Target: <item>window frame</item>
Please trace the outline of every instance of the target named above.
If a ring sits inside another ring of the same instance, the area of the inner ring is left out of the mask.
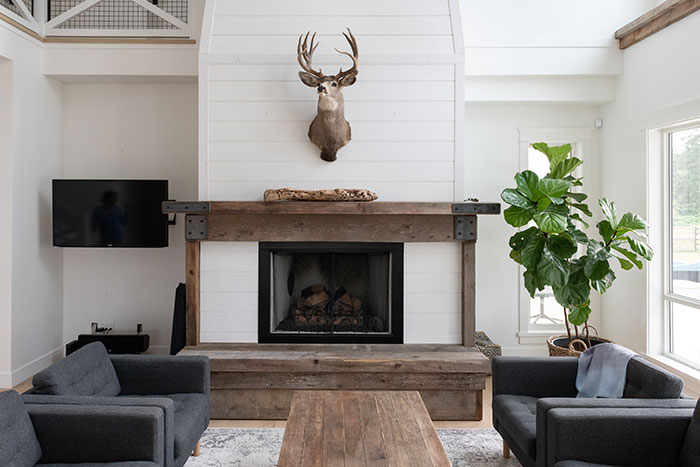
[[[662,291],[661,302],[662,314],[661,321],[662,325],[661,329],[662,335],[661,343],[662,347],[662,355],[696,370],[700,370],[700,362],[693,362],[673,352],[673,341],[672,304],[677,304],[696,309],[700,314],[700,300],[681,295],[673,292],[673,231],[672,216],[673,208],[672,201],[673,195],[671,149],[672,134],[679,131],[700,128],[700,118],[695,118],[663,127],[658,130],[662,145],[661,152],[663,160],[662,181],[661,186],[663,194],[662,205],[662,214],[663,222],[661,243],[662,247],[661,261],[662,279]]]
[[[519,150],[518,171],[528,170],[528,164],[529,148],[532,143],[543,141],[551,145],[564,144],[568,143],[572,144],[572,151],[575,156],[584,160],[580,175],[586,179],[593,180],[592,176],[597,168],[594,164],[592,137],[594,128],[519,128]],[[551,324],[545,324],[533,325],[530,321],[531,310],[530,305],[531,298],[525,287],[522,279],[523,267],[518,264],[518,313],[519,329],[517,336],[520,344],[536,344],[541,345],[550,335],[565,333],[566,329],[563,323],[559,325]],[[592,188],[587,190],[591,199],[596,200],[598,190],[596,184],[591,183]],[[599,326],[598,316],[592,316],[592,324],[597,327]],[[592,305],[599,309],[597,297],[592,297]]]

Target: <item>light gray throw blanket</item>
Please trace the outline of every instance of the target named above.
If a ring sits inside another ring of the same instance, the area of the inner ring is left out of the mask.
[[[578,393],[577,398],[619,398],[623,396],[626,380],[626,370],[629,360],[637,354],[628,349],[619,345],[611,343],[604,343],[593,346],[581,354],[578,364],[578,370],[576,382]]]

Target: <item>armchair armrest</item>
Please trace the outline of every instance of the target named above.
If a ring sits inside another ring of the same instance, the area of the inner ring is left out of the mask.
[[[209,396],[210,390],[210,363],[208,357],[198,356],[142,355],[110,355],[121,386],[121,395],[163,395],[179,393],[199,393]]]
[[[89,405],[37,404],[24,403],[29,414],[42,451],[41,463],[81,463],[141,461],[148,461],[164,465],[164,412],[158,407],[145,407]]]
[[[574,397],[578,394],[575,385],[578,368],[578,359],[574,357],[495,357],[492,365],[493,381],[493,395],[508,394],[538,397]]]
[[[29,394],[26,393],[22,395],[22,399],[25,405],[30,404],[35,406],[48,405],[83,406],[110,406],[125,407],[148,408],[155,408],[161,411],[163,415],[164,439],[164,446],[163,450],[165,459],[168,464],[174,459],[175,408],[173,400],[165,397],[145,397],[129,396],[107,397],[83,396],[64,396]]]
[[[621,413],[631,409],[655,409],[659,410],[678,409],[687,409],[692,411],[697,403],[691,399],[624,399],[602,398],[542,398],[537,401],[536,415],[537,453],[544,453],[542,458],[546,459],[550,448],[548,435],[549,431],[549,413],[555,409],[577,409],[581,410],[608,409]]]
[[[619,465],[633,465],[637,467],[660,467],[677,465],[687,429],[693,414],[693,409],[623,408],[557,408],[549,411],[548,415],[547,444],[547,465],[553,465],[560,460],[575,460],[596,463]]]

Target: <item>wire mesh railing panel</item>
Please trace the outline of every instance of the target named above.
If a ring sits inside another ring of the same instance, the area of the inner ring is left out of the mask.
[[[91,29],[116,30],[120,29],[127,30],[133,29],[144,30],[170,30],[178,28],[162,18],[130,0],[102,0],[84,11],[58,25],[56,29]],[[188,0],[148,0],[154,5],[183,22],[187,22],[188,16]],[[49,0],[49,20],[62,14],[86,0]]]
[[[14,4],[12,0],[0,0],[0,6],[2,6],[14,13],[22,17],[23,17],[23,15],[19,8]]]

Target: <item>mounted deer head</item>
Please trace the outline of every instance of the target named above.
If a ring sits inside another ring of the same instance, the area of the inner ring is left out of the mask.
[[[303,71],[298,72],[300,79],[307,86],[316,88],[318,93],[318,102],[317,115],[310,125],[308,135],[310,140],[321,149],[321,158],[326,161],[336,161],[336,152],[351,140],[351,131],[350,124],[344,119],[344,101],[342,89],[355,83],[358,72],[358,49],[356,40],[348,28],[348,33],[343,33],[351,48],[352,53],[342,51],[335,49],[338,53],[349,56],[353,63],[350,69],[343,71],[342,66],[336,75],[324,75],[320,69],[317,71],[312,68],[312,56],[318,45],[315,41],[315,32],[308,45],[309,33],[300,35],[297,50],[297,59]]]

